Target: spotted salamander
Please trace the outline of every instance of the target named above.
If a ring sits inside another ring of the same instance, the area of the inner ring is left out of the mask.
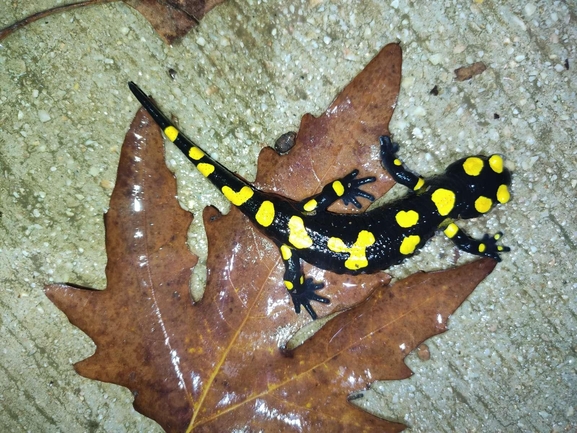
[[[150,98],[132,81],[129,86],[138,100],[168,137],[186,156],[225,196],[229,201],[240,209],[258,229],[278,246],[285,266],[284,283],[292,299],[297,314],[303,307],[313,319],[318,318],[310,302],[330,303],[329,299],[316,293],[324,284],[305,277],[301,267],[301,259],[319,268],[342,274],[372,273],[384,270],[412,255],[440,229],[461,250],[500,261],[499,253],[511,250],[497,242],[502,236],[501,231],[492,236],[486,234],[479,240],[471,238],[455,224],[454,220],[474,218],[487,213],[496,203],[507,203],[510,199],[509,187],[511,180],[510,172],[504,167],[502,157],[498,155],[465,157],[449,165],[443,174],[425,179],[406,169],[396,154],[400,147],[387,136],[380,136],[380,151],[382,164],[396,182],[408,187],[412,192],[404,198],[359,214],[341,214],[328,211],[330,205],[339,200],[360,208],[359,196],[372,202],[375,197],[359,188],[363,185],[375,181],[375,177],[357,178],[358,170],[354,170],[345,176],[326,185],[320,193],[299,202],[257,189],[224,167],[176,129]]]

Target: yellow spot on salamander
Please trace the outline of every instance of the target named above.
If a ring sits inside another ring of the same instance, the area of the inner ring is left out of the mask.
[[[510,199],[510,194],[507,185],[503,184],[504,185],[500,185],[497,191],[497,199],[501,204],[507,203]]]
[[[195,146],[193,147],[191,147],[189,151],[189,156],[194,160],[199,160],[205,156],[204,152],[197,147]]]
[[[481,254],[482,253],[486,250],[486,248],[485,244],[481,243],[480,245],[479,243],[478,250]]]
[[[395,218],[399,226],[404,228],[408,228],[416,225],[419,219],[419,214],[413,210],[407,211],[400,211],[396,214]]]
[[[173,142],[177,139],[179,132],[174,126],[169,126],[164,129],[165,136],[166,135],[169,139],[169,140]]]
[[[363,229],[358,235],[357,239],[351,247],[347,247],[341,238],[331,237],[329,240],[327,245],[330,250],[339,253],[349,253],[349,258],[344,263],[345,267],[352,270],[362,269],[368,265],[368,261],[366,255],[366,248],[372,245],[375,241],[374,235],[370,232]]]
[[[291,248],[286,245],[283,244],[280,248],[280,250],[283,260],[288,260],[291,258],[292,254]]]
[[[207,163],[200,163],[197,165],[197,169],[206,177],[213,173],[215,169],[214,165]]]
[[[402,164],[401,160],[400,160],[396,158],[395,160],[394,158],[393,164],[397,166],[402,166]]]
[[[333,189],[335,192],[339,197],[343,195],[344,193],[345,188],[341,182],[337,180],[338,181],[334,181],[332,184]]]
[[[318,204],[316,200],[314,199],[310,199],[303,207],[303,209],[308,212],[315,210]]]
[[[475,209],[480,213],[485,213],[489,211],[491,209],[492,205],[492,200],[489,198],[482,196],[481,196],[475,200]]]
[[[493,171],[499,174],[502,173],[503,169],[503,160],[501,156],[497,155],[492,155],[489,159],[489,164]]]
[[[267,200],[262,203],[259,208],[255,216],[256,221],[263,227],[267,227],[271,225],[274,219],[275,215],[275,211],[273,203]]]
[[[422,188],[425,183],[424,179],[420,177],[419,178],[416,185],[415,184],[414,190],[416,191]]]
[[[290,219],[288,224],[289,232],[289,241],[295,248],[301,249],[310,247],[313,243],[313,241],[307,233],[304,224],[303,219],[298,216],[294,215]]]
[[[445,228],[444,232],[445,234],[448,238],[452,238],[458,233],[459,229],[457,225],[453,223],[451,223]]]
[[[445,216],[450,213],[454,206],[456,197],[454,192],[443,188],[440,188],[433,192],[431,199],[435,204],[440,215]]]
[[[470,176],[478,176],[482,170],[484,165],[483,160],[477,157],[468,157],[463,163],[463,168],[466,174]]]
[[[236,206],[240,206],[250,199],[254,193],[252,189],[247,186],[243,186],[239,192],[234,192],[231,188],[227,186],[222,186],[222,192],[229,201]]]
[[[285,287],[290,291],[294,289],[294,287],[293,283],[287,280],[284,280]]]
[[[404,255],[408,255],[413,253],[415,250],[420,241],[420,236],[416,235],[412,235],[403,239],[403,240],[400,247],[400,253]]]

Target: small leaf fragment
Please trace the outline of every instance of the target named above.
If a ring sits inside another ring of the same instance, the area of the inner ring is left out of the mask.
[[[481,74],[483,72],[487,69],[486,65],[482,62],[475,62],[473,64],[455,69],[454,71],[457,81],[465,81],[470,79],[477,75]]]

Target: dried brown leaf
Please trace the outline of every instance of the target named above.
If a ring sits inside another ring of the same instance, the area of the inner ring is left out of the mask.
[[[122,0],[127,4],[139,11],[151,24],[159,35],[168,43],[171,44],[188,33],[190,29],[196,26],[208,11],[226,0],[167,0],[163,1],[155,0]]]
[[[481,74],[483,72],[487,69],[486,65],[482,62],[477,62],[470,65],[458,68],[454,70],[455,76],[457,81],[465,81],[470,79],[477,75]]]

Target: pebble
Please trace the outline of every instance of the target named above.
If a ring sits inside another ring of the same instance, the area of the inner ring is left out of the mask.
[[[535,13],[536,9],[536,7],[534,4],[530,3],[529,3],[525,5],[525,11],[526,15],[530,17],[531,16]]]
[[[40,121],[44,123],[45,123],[52,119],[51,118],[48,112],[44,110],[38,110],[38,114]]]

